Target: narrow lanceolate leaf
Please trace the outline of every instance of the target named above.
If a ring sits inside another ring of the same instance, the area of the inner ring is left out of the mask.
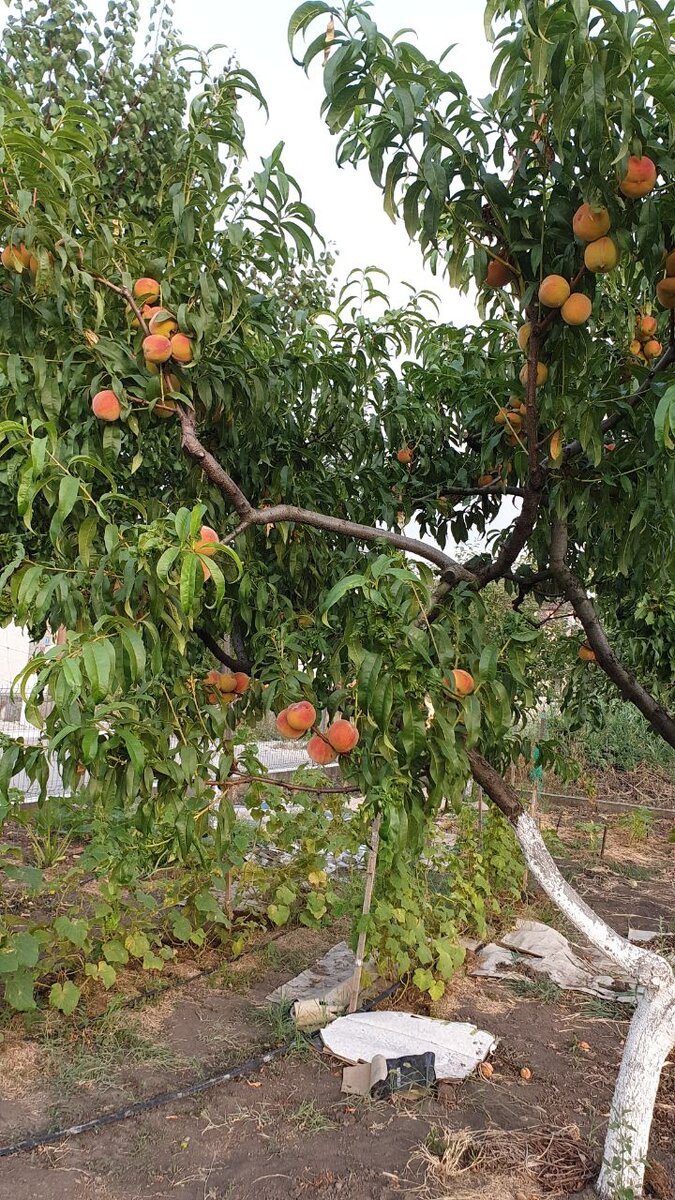
[[[181,566],[180,585],[180,602],[184,613],[189,616],[194,609],[198,575],[203,570],[199,556],[193,552],[189,552],[184,555]]]
[[[85,672],[90,684],[95,699],[101,699],[108,695],[115,664],[115,652],[112,642],[107,639],[98,639],[91,642],[85,643],[82,649],[82,656]]]
[[[675,450],[675,385],[671,385],[661,398],[654,415],[654,424],[657,441],[667,450]]]
[[[322,606],[322,616],[325,624],[329,624],[325,616],[328,612],[348,591],[363,587],[366,583],[366,577],[362,574],[355,574],[346,577],[339,581],[329,592]]]
[[[143,676],[145,670],[146,654],[142,637],[138,630],[130,626],[123,626],[120,630],[120,636],[130,670],[131,678],[135,682]]]

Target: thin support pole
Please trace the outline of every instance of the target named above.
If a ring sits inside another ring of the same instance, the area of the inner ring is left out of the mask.
[[[370,848],[367,865],[366,879],[362,912],[363,917],[367,917],[370,911],[374,884],[375,874],[379,845],[379,837],[381,822],[381,813],[374,818],[371,828]],[[357,946],[355,968],[352,981],[348,1012],[353,1013],[357,1010],[366,941],[366,932],[364,928],[359,935]]]

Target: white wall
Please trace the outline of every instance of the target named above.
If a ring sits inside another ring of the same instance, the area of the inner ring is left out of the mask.
[[[18,673],[25,666],[29,656],[29,639],[26,632],[12,624],[4,628],[0,628],[0,690],[7,690]]]

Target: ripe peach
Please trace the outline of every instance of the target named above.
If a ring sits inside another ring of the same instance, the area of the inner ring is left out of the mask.
[[[332,748],[339,753],[349,753],[357,744],[359,740],[359,730],[349,721],[341,718],[334,721],[327,731],[326,736]]]
[[[171,418],[176,415],[177,409],[177,405],[175,401],[171,399],[163,399],[156,404],[153,411],[155,415],[162,419],[166,420]]]
[[[396,455],[398,462],[404,465],[408,465],[411,463],[414,456],[414,450],[410,447],[405,447],[398,450]]]
[[[9,245],[4,248],[1,257],[2,264],[8,269],[12,269],[19,273],[29,268],[31,255],[23,242],[19,246],[13,245]]]
[[[203,525],[200,529],[199,538],[194,544],[194,551],[208,557],[214,556],[215,552],[214,543],[219,543],[219,536],[217,532],[207,525]]]
[[[548,377],[548,367],[542,362],[537,362],[536,381],[536,386],[540,386],[544,384]],[[528,365],[526,362],[523,366],[519,374],[520,381],[523,386],[527,386],[528,370]]]
[[[578,652],[578,657],[585,662],[592,662],[596,661],[596,657],[595,653],[587,643],[584,643],[580,648]]]
[[[278,715],[276,719],[276,728],[284,737],[295,740],[301,737],[304,731],[295,729],[287,722],[287,709],[283,709]]]
[[[672,250],[667,256],[665,264],[665,268],[666,276],[675,276],[675,250]]]
[[[531,331],[531,322],[526,322],[517,330],[517,341],[520,349],[524,354],[527,350],[527,347]]]
[[[95,416],[101,420],[112,422],[119,419],[121,412],[121,405],[115,393],[111,390],[103,390],[95,394],[93,398],[91,406]]]
[[[142,277],[135,281],[132,291],[134,298],[143,301],[150,301],[158,299],[160,294],[160,286],[159,282],[149,277]]]
[[[455,669],[452,673],[451,685],[456,693],[461,696],[465,696],[471,694],[475,688],[475,683],[472,675],[464,669]]]
[[[250,678],[245,672],[235,672],[234,677],[236,682],[235,691],[240,695],[244,694],[248,689],[250,685]]]
[[[540,285],[538,293],[538,297],[541,304],[551,308],[560,308],[570,296],[570,288],[569,284],[565,278],[556,274],[552,274],[545,277]]]
[[[301,732],[306,732],[314,723],[316,719],[316,711],[313,705],[307,701],[302,701],[289,705],[286,711],[286,715],[288,723],[292,728]]]
[[[151,363],[162,363],[168,361],[172,353],[172,344],[169,338],[162,335],[152,334],[144,338],[142,345],[143,353],[146,360]]]
[[[237,691],[237,684],[236,675],[228,670],[218,673],[217,687],[221,693],[233,693]]]
[[[593,209],[589,204],[583,203],[574,214],[572,225],[574,234],[580,241],[589,243],[607,234],[611,224],[609,213],[606,208]]]
[[[486,487],[492,485],[495,481],[495,477],[491,474],[487,474],[481,475],[478,479],[478,487]]]
[[[326,765],[337,760],[337,753],[325,739],[318,735],[314,735],[309,741],[306,748],[309,756],[314,762],[320,765]]]
[[[589,297],[582,293],[572,293],[561,308],[561,316],[564,322],[571,326],[578,326],[584,324],[588,319],[592,310],[592,303]]]
[[[148,326],[151,334],[160,335],[169,338],[177,331],[178,327],[175,317],[167,310],[163,308],[158,308],[153,314],[148,322]]]
[[[657,339],[650,339],[644,344],[643,353],[648,360],[656,358],[662,354],[662,345]]]
[[[629,346],[629,351],[634,355],[639,357],[641,355],[642,347],[642,343],[637,339],[633,339]]]
[[[612,270],[618,263],[618,250],[615,242],[609,237],[602,237],[587,245],[584,254],[584,262],[587,269],[594,273],[600,273]]]
[[[190,338],[181,333],[175,333],[171,338],[171,356],[178,362],[186,364],[191,362],[193,357],[192,346]]]
[[[494,419],[495,423],[502,425],[506,423],[510,415],[509,411],[505,408],[501,407],[498,411]]]
[[[657,329],[657,321],[652,315],[646,314],[639,314],[636,318],[636,336],[641,337],[648,338],[655,334]]]
[[[667,277],[656,285],[656,291],[657,297],[661,305],[668,309],[675,308],[675,278],[671,277]]]
[[[562,451],[563,445],[562,438],[562,434],[560,430],[556,430],[551,436],[549,449],[551,459],[556,463],[562,456]]]
[[[485,286],[492,288],[501,288],[512,282],[514,276],[512,271],[506,263],[494,258],[489,263],[485,280]]]
[[[639,158],[631,155],[628,160],[627,172],[620,184],[619,189],[623,195],[629,198],[641,198],[648,194],[653,188],[656,182],[657,170],[653,160],[646,156]]]

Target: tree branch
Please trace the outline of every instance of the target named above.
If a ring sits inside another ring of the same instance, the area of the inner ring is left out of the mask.
[[[291,505],[280,504],[262,509],[250,509],[235,530],[222,541],[229,543],[249,526],[285,522],[298,524],[324,530],[365,542],[383,541],[397,548],[425,559],[440,568],[443,576],[455,582],[462,580],[475,584],[476,576],[434,545],[396,533],[386,528],[379,528],[349,521],[345,519],[304,509]]]
[[[590,908],[563,876],[549,852],[536,822],[522,806],[515,792],[481,754],[469,750],[468,755],[473,777],[513,826],[529,870],[548,896],[574,925],[589,941],[646,988],[652,990],[673,984],[673,972],[667,961],[654,952],[639,948],[620,936]]]
[[[358,794],[361,789],[357,787],[348,785],[317,787],[273,779],[266,776],[252,775],[235,775],[223,780],[208,781],[206,786],[223,788],[244,785],[248,783],[257,782],[276,787],[293,792],[302,792],[321,795],[326,794]]]
[[[228,668],[231,672],[242,672],[250,675],[251,668],[251,664],[247,657],[242,657],[236,658],[230,655],[222,648],[218,642],[206,629],[201,626],[195,626],[194,632],[214,656],[219,661]]]
[[[671,746],[675,749],[675,720],[634,677],[624,666],[613,652],[592,601],[583,586],[565,562],[567,547],[567,531],[565,523],[555,516],[552,525],[551,548],[551,570],[564,595],[570,602],[586,633],[588,641],[596,656],[596,660],[618,689],[624,698],[637,707],[655,731]]]
[[[502,577],[509,571],[526,545],[534,529],[540,505],[541,493],[528,485],[521,510],[496,557],[487,567],[478,573],[478,585],[481,589],[489,583]]]
[[[242,491],[213,455],[202,444],[196,432],[194,412],[177,403],[177,411],[180,419],[182,431],[181,445],[187,456],[198,465],[207,477],[227,498],[237,513],[245,520],[256,512]]]

